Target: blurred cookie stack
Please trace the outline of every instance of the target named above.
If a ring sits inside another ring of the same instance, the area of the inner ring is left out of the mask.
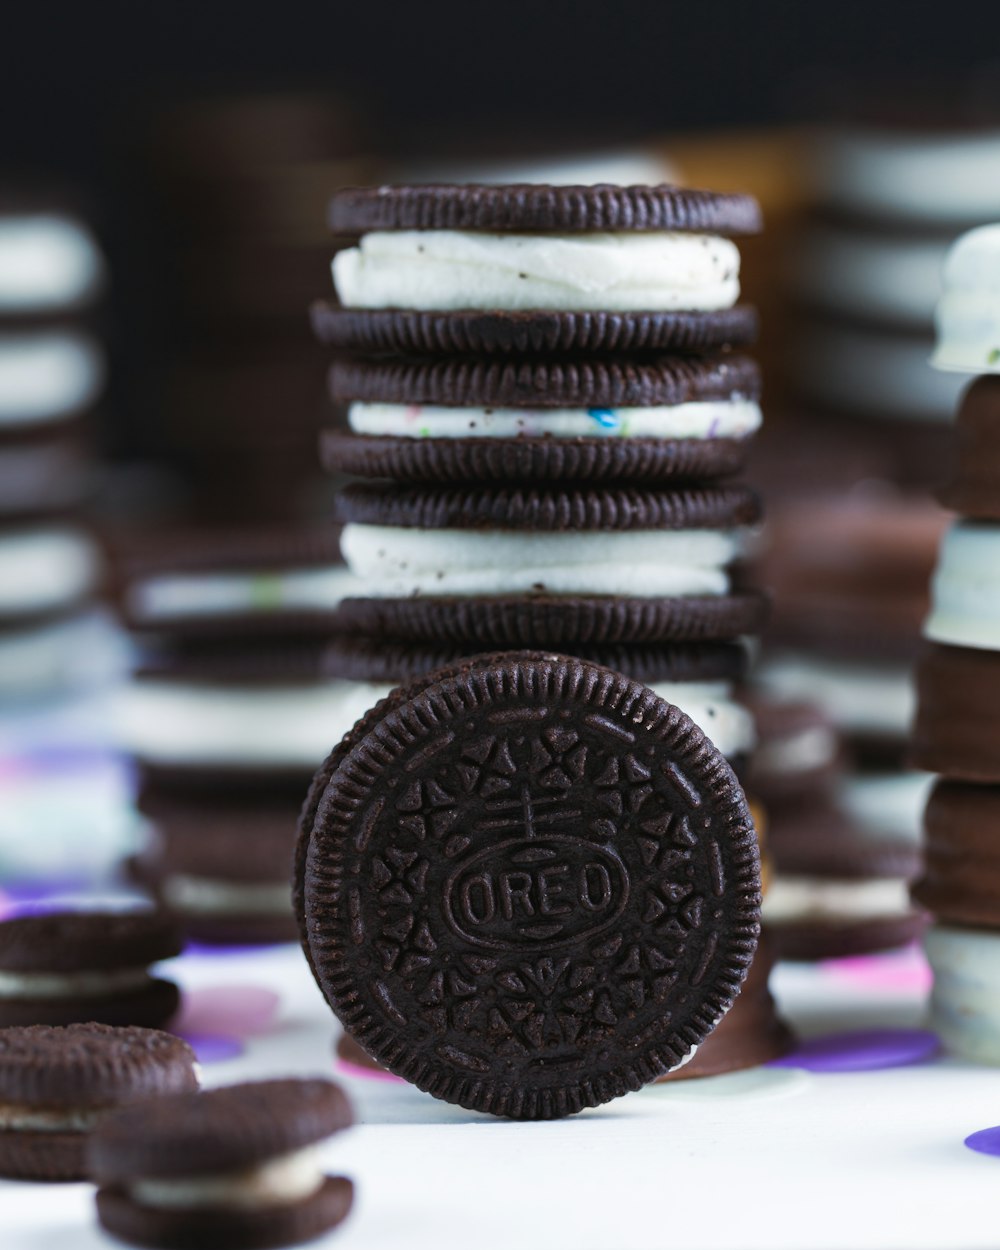
[[[119,740],[139,768],[138,807],[146,822],[147,842],[133,862],[133,875],[176,914],[186,935],[210,943],[249,943],[291,940],[296,936],[288,887],[298,811],[311,778],[331,745],[385,689],[345,683],[333,677],[326,653],[339,602],[354,585],[339,556],[336,532],[287,529],[179,532],[149,543],[125,563],[123,612],[135,645],[138,665],[118,707]]]
[[[793,292],[804,308],[788,356],[800,396],[816,410],[816,417],[871,450],[893,480],[936,485],[940,479],[940,456],[947,453],[949,425],[962,380],[929,368],[934,304],[940,293],[940,275],[948,245],[957,232],[992,220],[1000,193],[1000,129],[941,122],[945,106],[941,101],[894,102],[879,116],[817,136],[806,158],[815,208],[790,271]],[[912,108],[912,121],[899,116]]]
[[[925,868],[913,894],[935,917],[924,942],[934,975],[932,1022],[948,1049],[967,1059],[1000,1065],[1000,224],[963,235],[949,253],[938,311],[938,345],[933,364],[954,374],[977,374],[958,407],[955,469],[940,493],[941,501],[960,515],[944,537],[932,586],[932,608],[923,630],[925,640],[917,668],[918,706],[912,751],[918,764],[940,775],[925,812]]]
[[[522,648],[565,652],[597,661],[642,681],[689,714],[739,770],[753,747],[753,721],[733,695],[746,661],[741,637],[759,630],[762,602],[757,593],[733,590],[728,571],[760,513],[754,493],[729,481],[740,470],[760,419],[758,370],[740,351],[755,333],[753,310],[737,304],[739,253],[730,236],[760,229],[754,200],[669,187],[424,185],[347,190],[334,195],[329,218],[333,231],[361,239],[333,260],[338,303],[318,303],[312,317],[319,337],[337,349],[329,377],[332,398],[347,409],[348,431],[327,431],[321,443],[327,468],[375,480],[348,486],[337,497],[344,556],[365,594],[345,601],[339,616],[352,641],[339,644],[357,680],[404,680],[471,653]],[[551,742],[553,798],[563,769],[575,767],[570,743]],[[763,1022],[757,1012],[750,1031],[759,1039]]]
[[[169,260],[150,281],[164,296],[148,336],[159,347],[155,369],[163,381],[160,450],[173,465],[188,492],[187,505],[193,519],[224,525],[299,521],[325,511],[314,449],[324,406],[323,363],[304,332],[305,310],[326,272],[330,245],[321,225],[330,188],[370,176],[361,126],[341,99],[320,93],[202,98],[177,107],[161,118],[148,149],[154,163],[155,191],[149,219],[161,232],[148,253]]]
[[[91,231],[75,211],[53,200],[0,198],[0,705],[81,689],[108,677],[110,657],[105,626],[94,607],[102,576],[100,553],[81,516],[95,485],[94,419],[106,374],[105,350],[99,335],[95,311],[107,280],[103,258]]]

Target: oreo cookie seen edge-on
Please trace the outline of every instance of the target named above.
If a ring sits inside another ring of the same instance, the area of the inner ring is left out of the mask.
[[[307,956],[325,996],[348,1030],[385,1067],[436,1096],[478,1110],[516,1118],[553,1118],[605,1102],[676,1068],[730,1006],[752,958],[759,928],[760,880],[756,835],[744,797],[730,767],[689,718],[645,688],[607,669],[564,657],[519,653],[483,658],[427,677],[372,710],[322,769],[305,808],[297,857],[297,905]]]

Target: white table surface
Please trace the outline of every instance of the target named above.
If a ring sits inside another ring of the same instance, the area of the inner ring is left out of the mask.
[[[317,1245],[352,1250],[652,1250],[995,1250],[1000,1241],[1000,1158],[974,1154],[962,1144],[967,1134],[1000,1122],[1000,1072],[940,1059],[921,1065],[874,1072],[828,1075],[772,1069],[646,1090],[562,1122],[508,1123],[449,1106],[406,1086],[370,1078],[341,1076],[354,1101],[359,1125],[329,1144],[329,1167],[356,1180],[357,1196],[349,1221]],[[183,958],[172,966],[186,989],[241,985],[268,987],[280,994],[280,1009],[269,1032],[251,1039],[242,1057],[205,1066],[206,1085],[270,1075],[331,1074],[335,1024],[296,948],[274,948],[260,953]],[[920,1025],[924,994],[906,977],[889,984],[832,974],[828,968],[780,967],[773,982],[788,1016],[804,1035],[843,1029]],[[42,1186],[0,1182],[0,1246],[5,1250],[92,1250],[114,1244],[97,1229],[90,1185]]]

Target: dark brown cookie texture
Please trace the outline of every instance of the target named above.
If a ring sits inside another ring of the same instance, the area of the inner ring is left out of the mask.
[[[923,873],[912,889],[914,900],[933,913],[937,921],[947,924],[992,929],[1000,928],[1000,847],[996,836],[1000,815],[1000,785],[975,785],[942,779],[937,782],[928,800],[924,820],[925,831]]]
[[[180,995],[174,983],[148,975],[147,965],[180,954],[182,943],[174,920],[165,913],[150,911],[120,912],[68,912],[16,917],[0,923],[0,976],[5,986],[0,998],[0,1026],[65,1025],[81,1021],[95,1021],[111,1025],[163,1026],[176,1012]]]
[[[686,231],[731,234],[759,233],[762,223],[759,206],[752,196],[687,189],[667,184],[652,186],[624,186],[601,184],[591,186],[428,184],[345,188],[331,198],[328,216],[329,227],[336,234],[359,234],[367,231],[411,229],[572,233],[598,231]]]
[[[712,356],[687,358],[674,355],[632,358],[599,358],[539,360],[525,359],[505,360],[446,358],[440,360],[362,359],[347,357],[334,361],[328,374],[330,394],[337,403],[363,402],[450,407],[530,408],[534,409],[652,407],[736,397],[754,399],[760,395],[760,373],[757,365],[748,357],[723,353]]]
[[[928,925],[928,917],[916,909],[911,912],[894,916],[822,921],[805,920],[784,922],[771,926],[779,959],[796,962],[812,962],[848,958],[899,949],[919,939]]]
[[[757,335],[757,313],[749,304],[711,312],[677,311],[491,311],[465,310],[446,312],[397,309],[344,308],[327,301],[317,301],[310,309],[312,327],[318,339],[339,350],[365,355],[452,356],[511,356],[544,354],[673,352],[695,354],[752,343]]]
[[[526,437],[514,439],[476,438],[406,438],[360,435],[329,429],[321,434],[321,452],[324,465],[330,471],[362,477],[391,479],[400,482],[461,483],[474,482],[588,482],[597,484],[703,482],[737,475],[747,462],[750,438],[675,439],[586,437],[572,438]]]
[[[524,653],[485,657],[421,680],[415,693],[399,691],[364,720],[325,765],[307,803],[300,832],[297,894],[308,957],[321,988],[345,1027],[378,1062],[431,1094],[473,1109],[521,1119],[554,1118],[605,1102],[668,1072],[711,1031],[739,988],[757,942],[760,884],[756,837],[745,799],[728,764],[686,715],[620,674],[578,660]]]
[[[665,644],[585,646],[575,650],[576,657],[611,669],[642,683],[667,682],[737,681],[746,671],[747,655],[745,648],[736,643]],[[334,639],[325,647],[324,670],[328,676],[356,681],[399,683],[409,681],[440,668],[455,665],[472,654],[455,643],[411,643],[355,636]]]
[[[297,936],[289,883],[302,790],[297,787],[247,794],[222,789],[195,796],[149,785],[140,793],[138,807],[149,823],[152,837],[149,846],[132,861],[131,872],[173,916],[186,937],[210,944],[267,944],[294,941]]]
[[[336,513],[343,522],[428,529],[487,529],[545,531],[612,531],[660,529],[728,528],[756,523],[761,515],[759,499],[751,489],[737,485],[657,491],[637,488],[601,489],[546,487],[406,487],[393,484],[353,483],[337,494]]]
[[[198,1082],[195,1055],[186,1042],[159,1031],[137,1028],[116,1028],[87,1022],[63,1027],[30,1026],[0,1029],[0,1098],[5,1118],[0,1130],[0,1175],[22,1179],[57,1181],[79,1180],[86,1178],[85,1153],[87,1138],[101,1118],[114,1108],[132,1102],[197,1090]]]
[[[927,642],[920,652],[916,676],[918,708],[913,731],[911,750],[913,761],[918,768],[947,775],[958,780],[989,784],[1000,782],[1000,652]]]
[[[342,632],[434,643],[459,643],[469,652],[498,647],[555,647],[574,652],[580,645],[718,641],[760,632],[767,615],[767,599],[758,592],[719,596],[686,596],[667,598],[592,596],[501,596],[489,598],[356,598],[343,600],[337,616]]]
[[[955,435],[955,461],[950,479],[938,492],[938,498],[945,507],[968,517],[986,520],[1000,520],[1000,377],[986,375],[976,378],[964,394],[956,416]]]
[[[354,1191],[350,1181],[316,1174],[314,1189],[303,1191],[299,1183],[286,1198],[271,1191],[270,1198],[252,1193],[258,1173],[274,1160],[310,1147],[351,1125],[354,1116],[341,1088],[325,1080],[274,1080],[222,1088],[194,1095],[159,1100],[138,1112],[128,1109],[107,1118],[92,1139],[88,1153],[89,1166],[100,1187],[96,1203],[101,1226],[122,1240],[172,1250],[179,1245],[227,1250],[251,1250],[293,1244],[319,1236],[343,1221],[350,1209]],[[197,1192],[199,1184],[224,1181],[233,1195],[230,1202],[220,1195],[208,1203]]]

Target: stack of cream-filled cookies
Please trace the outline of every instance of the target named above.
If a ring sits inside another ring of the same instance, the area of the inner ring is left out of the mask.
[[[94,486],[94,466],[89,447],[90,419],[103,387],[106,355],[93,327],[93,308],[104,287],[105,265],[93,236],[75,214],[48,201],[0,202],[0,703],[58,693],[108,674],[99,657],[107,652],[105,629],[92,608],[101,573],[98,549],[80,521],[80,512]]]
[[[754,311],[739,304],[739,252],[731,237],[760,229],[759,210],[752,198],[660,186],[428,185],[353,189],[334,195],[329,216],[333,232],[360,238],[335,256],[333,272],[338,301],[314,306],[316,333],[338,350],[329,374],[332,397],[346,408],[348,429],[327,431],[322,444],[326,467],[370,480],[344,487],[338,499],[344,557],[365,591],[341,606],[342,640],[329,649],[345,678],[394,684],[465,655],[518,647],[560,652],[600,662],[644,683],[687,712],[738,770],[753,746],[753,721],[732,690],[744,670],[743,636],[757,632],[763,612],[759,594],[733,590],[728,570],[760,513],[755,493],[733,482],[760,422],[758,368],[741,350],[755,335]]]
[[[960,514],[944,537],[932,586],[932,608],[924,628],[925,643],[918,667],[918,705],[914,741],[915,763],[941,775],[925,809],[925,873],[913,892],[936,920],[924,940],[934,974],[933,1023],[950,1050],[974,1060],[1000,1064],[1000,224],[969,232],[954,245],[945,267],[945,290],[938,307],[938,347],[932,363],[942,369],[979,375],[963,395],[957,415],[956,462],[951,480],[938,494],[944,505]]]
[[[139,778],[138,807],[150,836],[133,863],[134,873],[178,918],[186,936],[218,944],[282,941],[296,936],[288,885],[297,817],[303,794],[332,741],[345,732],[383,690],[327,677],[324,657],[341,598],[357,588],[340,560],[336,532],[276,527],[272,529],[190,530],[147,541],[125,562],[123,611],[137,652],[137,667],[119,700],[119,741],[136,762]]]

